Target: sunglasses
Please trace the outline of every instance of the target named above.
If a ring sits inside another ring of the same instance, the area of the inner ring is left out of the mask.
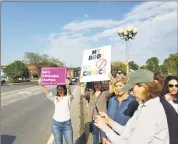
[[[174,85],[172,84],[167,85],[172,88],[173,87],[174,87],[178,88],[178,84]]]

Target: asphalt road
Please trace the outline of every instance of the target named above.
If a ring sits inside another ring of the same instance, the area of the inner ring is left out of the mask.
[[[51,134],[51,123],[54,110],[54,106],[52,102],[46,98],[42,92],[38,89],[36,90],[32,90],[28,93],[30,94],[21,93],[23,94],[9,95],[10,94],[4,95],[1,99],[1,104],[3,104],[3,106],[1,106],[1,144],[47,144],[49,138]],[[12,99],[14,99],[13,103],[7,103]],[[50,89],[54,92],[55,91],[55,87]],[[19,96],[24,97],[23,99],[18,99]],[[75,86],[72,86],[72,92],[73,90]]]
[[[1,86],[1,93],[12,91],[16,90],[23,89],[35,86],[38,86],[38,83],[36,82],[28,82],[30,83],[25,83],[17,84],[13,85],[15,84],[11,85],[7,85]]]

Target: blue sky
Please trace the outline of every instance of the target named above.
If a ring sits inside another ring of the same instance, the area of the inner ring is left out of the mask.
[[[177,21],[175,13],[177,9],[174,3],[168,4],[166,9],[164,3],[158,3],[122,2],[2,2],[2,15],[1,19],[2,21],[1,25],[2,35],[1,44],[2,42],[1,54],[2,64],[7,64],[17,59],[22,59],[25,52],[37,52],[41,53],[43,52],[47,53],[51,56],[53,56],[66,63],[66,65],[80,65],[82,60],[82,54],[84,49],[87,49],[110,44],[112,45],[112,60],[119,60],[124,61],[124,42],[118,38],[116,29],[129,25],[133,25],[137,27],[140,35],[134,41],[129,43],[129,47],[132,47],[130,55],[131,59],[140,64],[144,64],[146,59],[150,56],[159,56],[160,61],[167,57],[170,53],[174,53],[177,45],[177,35],[175,31],[178,27],[169,23],[164,24],[168,31],[164,31],[164,36],[167,33],[171,33],[171,38],[167,40],[165,44],[159,45],[160,41],[165,43],[165,38],[162,33],[163,33],[162,29],[157,27],[164,20],[170,20],[175,23],[177,23]],[[147,38],[156,37],[154,46],[160,47],[164,47],[165,52],[160,58],[158,49],[152,53],[150,49],[150,53],[146,58],[142,58],[143,52],[147,53],[149,47],[151,47]],[[149,30],[146,38],[144,30]],[[145,45],[141,46],[141,42]],[[144,15],[144,10],[147,10]],[[143,61],[139,62],[141,58]],[[139,55],[140,59],[137,59]],[[166,16],[165,14],[169,12]],[[171,42],[171,44],[167,43]]]

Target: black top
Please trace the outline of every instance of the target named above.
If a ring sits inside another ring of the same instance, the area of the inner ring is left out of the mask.
[[[166,114],[168,125],[169,130],[170,144],[178,144],[178,115],[177,113],[170,103],[166,101],[164,97],[162,96],[160,96],[160,101],[162,104],[164,108]]]

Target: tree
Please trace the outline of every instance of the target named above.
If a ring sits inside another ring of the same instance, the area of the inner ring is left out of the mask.
[[[144,65],[139,67],[141,68],[139,69],[146,69],[148,68]]]
[[[163,64],[166,69],[167,69],[168,73],[169,74],[173,74],[174,75],[178,74],[178,53],[174,53],[176,54],[170,54],[168,58],[164,60]]]
[[[3,71],[9,76],[10,80],[11,78],[14,82],[15,81],[19,78],[24,78],[22,77],[27,78],[29,78],[29,71],[26,65],[21,61],[17,60],[18,61],[15,61],[12,63],[6,66],[6,69],[5,67]]]
[[[157,57],[151,57],[153,58],[149,58],[146,62],[146,68],[151,71],[154,72],[154,73],[159,71],[159,61]]]
[[[112,66],[113,65],[117,68],[123,73],[126,73],[126,64],[122,62],[118,61],[114,61],[116,62],[112,62]]]
[[[63,63],[57,59],[53,57],[48,57],[50,56],[46,54],[42,54],[30,52],[26,52],[25,55],[26,63],[31,64],[32,64],[37,67],[38,71],[38,74],[40,74],[41,68],[42,67],[48,66],[53,67],[63,66],[65,64]]]
[[[168,71],[165,65],[163,64],[161,65],[160,66],[160,70],[162,73],[167,75]]]
[[[139,65],[135,63],[133,62],[135,61],[130,61],[129,64],[129,69],[138,70],[139,69]]]
[[[51,58],[49,58],[49,64],[50,62],[51,66],[54,65],[55,67],[55,65],[59,67],[64,66],[64,63],[53,57]]]
[[[74,67],[75,72],[76,71],[80,71],[81,68],[79,67]]]

